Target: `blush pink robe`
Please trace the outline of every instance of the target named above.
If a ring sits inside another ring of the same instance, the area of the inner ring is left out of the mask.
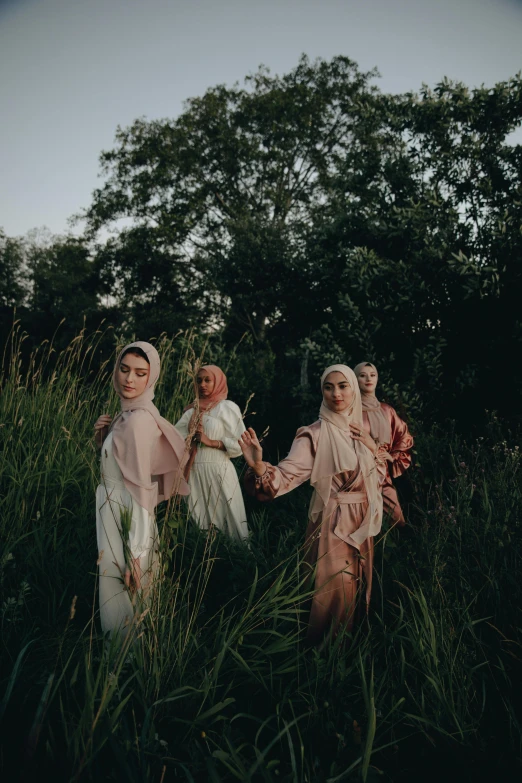
[[[341,627],[349,631],[353,626],[358,595],[362,594],[363,581],[366,585],[364,594],[366,610],[369,606],[372,584],[373,554],[373,537],[366,538],[359,550],[338,538],[334,533],[340,514],[344,517],[343,524],[349,532],[357,530],[363,521],[368,504],[362,473],[358,470],[334,475],[329,502],[315,524],[310,519],[306,533],[306,561],[312,566],[316,565],[315,590],[309,619],[308,640],[317,645],[327,634],[334,636]],[[321,425],[318,420],[313,424],[299,429],[293,442],[288,456],[275,466],[265,462],[267,469],[265,476],[257,478],[250,468],[245,475],[245,484],[247,491],[261,501],[270,501],[289,492],[311,478]],[[385,476],[385,466],[377,465],[381,483]]]
[[[412,459],[411,452],[414,442],[406,424],[391,406],[385,403],[380,403],[382,409],[391,424],[391,444],[383,444],[393,460],[392,462],[386,461],[386,476],[382,487],[383,497],[384,515],[388,514],[396,525],[402,528],[405,524],[405,520],[392,479],[401,475],[410,467]],[[367,412],[363,411],[363,421],[365,430],[370,434],[370,424]]]

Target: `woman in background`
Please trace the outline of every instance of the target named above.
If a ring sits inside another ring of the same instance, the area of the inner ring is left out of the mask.
[[[112,422],[109,415],[101,415],[95,424],[95,440],[101,451],[101,479],[96,495],[100,617],[103,633],[126,633],[135,615],[135,609],[141,609],[147,602],[158,562],[158,533],[154,513],[157,503],[176,494],[187,494],[189,489],[182,472],[185,458],[185,443],[172,424],[162,417],[153,403],[154,389],[160,373],[160,360],[156,349],[149,343],[139,341],[127,345],[118,355],[113,374],[113,386],[121,401],[121,411]]]
[[[362,595],[368,610],[372,585],[373,553],[373,537],[381,530],[382,514],[382,497],[378,482],[384,478],[384,466],[378,464],[378,449],[372,438],[363,430],[360,389],[353,371],[345,365],[332,365],[325,370],[321,379],[322,402],[317,421],[298,430],[287,457],[275,466],[263,460],[262,449],[253,428],[244,433],[240,441],[245,459],[249,467],[245,479],[247,490],[261,501],[268,501],[286,494],[308,480],[314,489],[310,506],[306,539],[306,561],[315,568],[315,589],[308,626],[308,640],[316,645],[328,636],[333,636],[342,628],[349,631],[353,627],[357,598]]]
[[[406,424],[391,406],[378,400],[375,392],[378,381],[378,374],[376,366],[369,362],[361,362],[354,369],[361,392],[364,428],[372,437],[381,450],[386,460],[386,477],[382,488],[384,507],[384,512],[388,514],[395,525],[402,527],[405,525],[405,520],[392,479],[401,475],[410,467],[412,459],[411,452],[414,442]]]
[[[245,507],[236,471],[230,459],[238,456],[242,453],[237,441],[245,430],[241,412],[238,406],[228,398],[228,388],[226,376],[217,365],[203,365],[196,376],[197,395],[176,424],[176,429],[185,440],[190,450],[189,461],[185,472],[190,488],[190,496],[188,500],[191,516],[201,529],[207,530],[214,526],[235,539],[244,540],[249,537]]]

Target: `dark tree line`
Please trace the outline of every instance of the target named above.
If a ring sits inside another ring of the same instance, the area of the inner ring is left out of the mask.
[[[100,155],[104,181],[85,213],[85,236],[19,240],[0,235],[2,328],[5,333],[16,305],[29,332],[48,336],[64,317],[63,339],[86,323],[93,328],[103,316],[124,331],[146,337],[189,327],[212,333],[220,345],[233,346],[247,333],[238,351],[242,388],[263,391],[257,407],[266,410],[291,394],[300,413],[314,410],[318,372],[329,362],[339,360],[352,364],[369,357],[381,367],[387,397],[418,417],[473,416],[487,407],[518,416],[522,394],[520,297],[522,293],[522,147],[511,136],[522,123],[522,78],[473,90],[448,81],[415,94],[387,95],[377,89],[373,72],[363,73],[346,57],[312,63],[303,57],[295,69],[281,78],[261,69],[241,87],[218,86],[189,101],[177,120],[141,121],[117,131],[114,149]]]

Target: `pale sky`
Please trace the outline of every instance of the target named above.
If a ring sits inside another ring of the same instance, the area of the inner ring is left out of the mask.
[[[140,115],[152,119],[178,116],[186,99],[201,94],[213,84],[241,82],[263,62],[274,73],[285,73],[295,66],[301,54],[328,59],[341,53],[355,60],[363,70],[379,68],[381,90],[395,93],[418,89],[423,82],[433,86],[445,76],[473,86],[493,84],[513,76],[522,69],[522,2],[518,0],[0,0],[0,224],[9,236],[24,234],[31,228],[46,226],[55,234],[68,231],[67,218],[89,204],[92,190],[100,184],[98,158],[102,150],[112,148],[117,125],[127,126]]]

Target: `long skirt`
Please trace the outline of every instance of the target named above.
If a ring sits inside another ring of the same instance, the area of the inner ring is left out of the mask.
[[[371,596],[374,550],[373,537],[366,539],[359,549],[338,538],[334,532],[337,525],[338,513],[348,514],[354,530],[362,524],[367,508],[367,500],[365,496],[362,502],[344,504],[341,508],[332,499],[325,508],[322,517],[315,522],[309,521],[306,535],[307,547],[306,561],[315,568],[315,591],[310,612],[307,636],[310,643],[317,644],[327,637],[334,638],[340,630],[351,631],[358,613],[358,604],[365,615],[368,611]]]
[[[105,478],[104,484],[97,487],[96,496],[96,520],[98,549],[99,587],[99,605],[101,625],[103,633],[116,633],[125,635],[130,626],[147,606],[153,581],[157,573],[158,557],[157,526],[154,518],[132,498],[122,481],[116,481]],[[125,584],[125,573],[132,556],[127,541],[125,526],[138,523],[150,532],[150,546],[140,555],[138,564],[141,572],[141,589],[132,592]]]

